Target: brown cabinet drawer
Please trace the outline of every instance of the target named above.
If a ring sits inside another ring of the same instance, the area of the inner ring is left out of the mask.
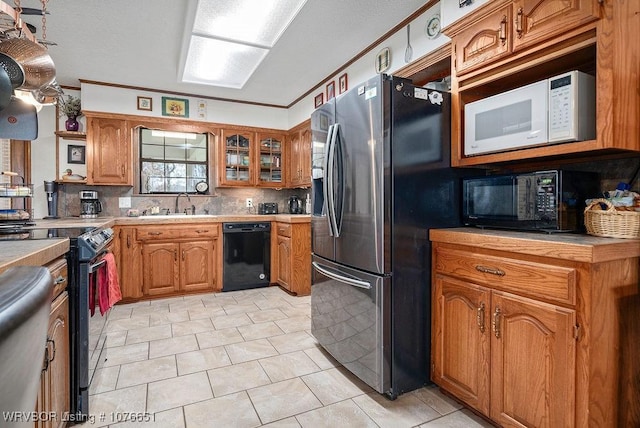
[[[291,225],[286,223],[276,223],[277,234],[278,236],[291,237]]]
[[[46,266],[49,270],[53,278],[54,286],[52,294],[52,299],[54,299],[67,288],[68,284],[68,268],[67,263],[65,258],[61,258],[56,260],[55,260],[47,265]]]
[[[147,241],[188,240],[210,238],[219,236],[219,224],[205,224],[197,226],[192,225],[176,226],[161,225],[144,227],[138,227],[136,231],[136,239],[139,241]]]
[[[489,255],[446,248],[437,248],[435,254],[435,272],[459,278],[524,296],[572,305],[576,304],[576,289],[577,273],[575,269],[565,267]]]

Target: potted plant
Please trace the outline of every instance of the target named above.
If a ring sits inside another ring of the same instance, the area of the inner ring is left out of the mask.
[[[78,117],[82,116],[81,105],[81,101],[79,97],[75,97],[68,95],[66,99],[60,96],[59,102],[59,106],[60,116],[64,115],[68,118],[65,122],[65,127],[67,131],[78,131],[79,127],[79,124],[77,120]]]

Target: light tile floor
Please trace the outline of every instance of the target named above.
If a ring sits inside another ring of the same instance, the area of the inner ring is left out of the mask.
[[[433,386],[407,393],[392,401],[374,391],[342,367],[318,346],[310,331],[310,298],[290,296],[276,286],[235,292],[195,295],[115,306],[111,311],[107,325],[106,364],[95,373],[90,392],[90,412],[93,419],[81,426],[196,428],[201,427],[417,427],[491,427],[487,423],[442,394]]]

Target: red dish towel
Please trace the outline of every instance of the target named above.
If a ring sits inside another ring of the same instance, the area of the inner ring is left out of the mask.
[[[122,299],[116,265],[114,255],[110,252],[104,255],[105,266],[100,268],[97,273],[98,302],[101,315],[103,315],[117,302]]]

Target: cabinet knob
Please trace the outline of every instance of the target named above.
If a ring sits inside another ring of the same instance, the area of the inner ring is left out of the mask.
[[[62,276],[59,276],[55,279],[54,284],[56,285],[61,284],[65,282],[66,282],[67,278],[66,278]]]
[[[149,235],[158,236],[162,234],[162,232],[149,232],[148,231]]]

